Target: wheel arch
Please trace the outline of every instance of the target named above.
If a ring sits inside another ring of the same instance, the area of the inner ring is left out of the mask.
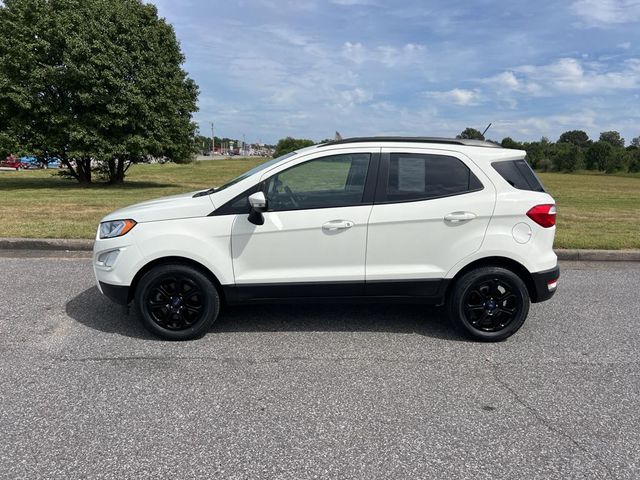
[[[500,256],[491,256],[478,259],[471,262],[458,271],[448,284],[446,292],[447,300],[457,281],[468,272],[481,267],[501,267],[513,272],[522,280],[527,288],[531,301],[535,303],[537,300],[537,292],[533,278],[530,272],[519,262],[511,258]]]
[[[198,270],[210,279],[217,289],[222,303],[225,303],[224,291],[220,282],[216,275],[211,270],[201,263],[188,257],[177,256],[166,256],[157,258],[145,264],[135,275],[131,283],[128,294],[128,301],[130,302],[134,299],[136,290],[140,279],[148,272],[154,268],[161,265],[174,264],[186,265]]]

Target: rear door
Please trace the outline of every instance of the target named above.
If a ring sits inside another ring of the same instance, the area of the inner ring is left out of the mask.
[[[463,258],[477,251],[481,245],[494,208],[496,193],[492,183],[468,157],[456,152],[416,148],[383,148],[375,201],[370,217],[367,240],[366,279],[372,293],[406,292],[415,286],[417,295],[429,295],[431,287],[437,288],[439,279],[443,278],[447,271]],[[385,287],[376,291],[375,285],[380,282]]]

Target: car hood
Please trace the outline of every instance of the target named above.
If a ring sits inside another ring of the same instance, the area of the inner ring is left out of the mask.
[[[206,216],[212,212],[215,208],[210,195],[194,196],[198,191],[188,193],[159,198],[143,202],[114,211],[102,219],[102,222],[106,221],[124,219],[132,219],[139,223],[186,218],[190,218]]]

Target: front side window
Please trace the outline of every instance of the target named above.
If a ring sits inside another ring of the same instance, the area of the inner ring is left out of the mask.
[[[370,153],[358,153],[328,156],[309,161],[295,166],[271,177],[266,183],[266,194],[269,210],[274,211],[321,208],[358,205],[362,203],[363,196],[370,160]]]
[[[384,201],[410,201],[427,199],[460,194],[482,189],[482,184],[464,163],[454,157],[440,155],[392,153],[389,157],[388,174]]]

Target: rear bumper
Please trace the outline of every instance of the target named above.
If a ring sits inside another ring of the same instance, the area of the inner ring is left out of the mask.
[[[129,301],[129,286],[120,286],[108,284],[100,281],[99,284],[101,292],[112,301],[118,304],[123,305],[128,305]]]
[[[559,265],[551,269],[531,274],[533,280],[535,292],[534,291],[535,296],[531,300],[535,303],[549,300],[555,293],[557,289],[557,281],[560,276],[560,270]]]

